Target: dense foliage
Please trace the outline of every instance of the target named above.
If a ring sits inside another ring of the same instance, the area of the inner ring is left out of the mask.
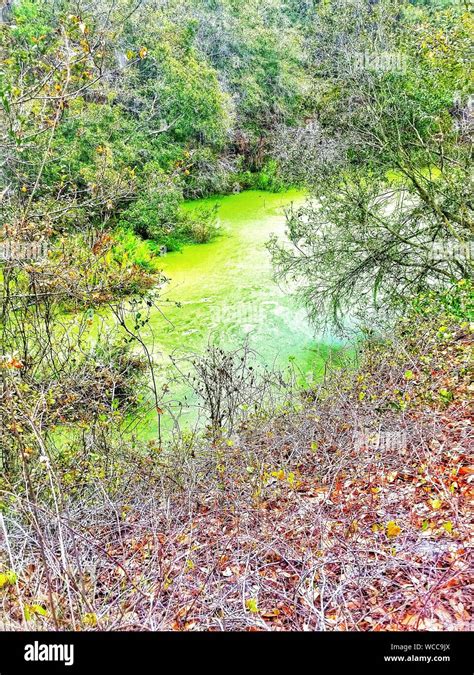
[[[315,71],[314,88],[317,111],[314,124],[306,133],[295,137],[282,154],[283,167],[291,177],[296,156],[298,176],[309,183],[314,201],[289,215],[289,235],[294,247],[283,247],[276,241],[271,246],[280,274],[301,281],[303,297],[315,321],[331,321],[341,326],[348,314],[360,313],[366,322],[371,309],[399,307],[417,293],[455,282],[472,274],[474,223],[474,209],[472,201],[473,115],[470,85],[472,70],[470,54],[473,18],[461,4],[436,12],[425,11],[405,3],[378,2],[374,3],[320,3],[309,42],[313,48]],[[337,7],[339,11],[328,16]]]
[[[10,229],[25,228],[37,237],[72,229],[88,230],[120,225],[172,249],[182,241],[205,238],[206,217],[203,224],[186,222],[179,208],[181,199],[251,186],[265,187],[271,183],[269,135],[275,123],[295,124],[311,109],[300,31],[283,3],[190,2],[179,0],[164,4],[160,2],[81,3],[79,15],[72,3],[24,0],[13,3],[1,28],[2,72],[1,96],[6,148],[2,169],[8,197],[3,219]]]

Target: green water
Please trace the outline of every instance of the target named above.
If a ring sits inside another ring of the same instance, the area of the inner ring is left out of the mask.
[[[272,277],[271,259],[265,245],[272,233],[283,239],[285,235],[285,210],[304,201],[304,193],[296,191],[275,194],[256,191],[248,191],[234,195],[191,202],[184,207],[190,209],[217,204],[221,234],[208,244],[188,245],[180,252],[170,253],[163,257],[163,271],[169,279],[161,294],[160,311],[154,310],[144,335],[160,368],[160,382],[172,376],[171,355],[177,358],[190,353],[201,354],[210,341],[229,349],[240,347],[247,338],[250,347],[255,350],[261,363],[283,369],[291,363],[303,372],[320,373],[329,352],[336,344],[333,340],[316,338],[303,310],[289,291],[279,287]],[[164,398],[166,412],[162,417],[162,425],[169,428],[173,415],[180,415],[180,427],[195,420],[194,400],[186,386],[174,384]],[[136,426],[142,436],[155,434],[156,420],[152,414],[148,420]]]
[[[125,420],[125,428],[141,441],[157,438],[159,428],[163,439],[167,439],[173,430],[187,431],[202,427],[204,422],[191,387],[178,376],[174,361],[184,373],[190,370],[190,358],[203,354],[210,343],[217,344],[226,349],[238,349],[245,341],[255,353],[257,364],[292,374],[300,385],[308,384],[321,376],[328,358],[338,359],[340,343],[331,336],[316,335],[294,294],[274,281],[271,259],[266,244],[272,234],[284,241],[286,227],[285,212],[293,205],[303,204],[305,197],[303,192],[294,190],[276,194],[249,190],[235,195],[188,202],[184,208],[192,210],[217,205],[220,234],[210,243],[185,246],[182,251],[167,254],[159,260],[168,283],[158,289],[158,303],[150,308],[149,321],[139,333],[153,358],[159,405],[164,414],[157,415],[153,396],[147,396],[138,410]],[[99,341],[106,342],[121,329],[110,311],[102,309],[92,313],[83,340],[86,348]],[[73,315],[67,325],[68,331],[77,332],[85,317]],[[75,433],[74,427],[57,429],[58,443]],[[134,349],[141,354],[141,347],[134,342]]]

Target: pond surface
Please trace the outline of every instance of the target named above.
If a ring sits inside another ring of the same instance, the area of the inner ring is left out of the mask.
[[[305,312],[290,292],[276,283],[273,278],[271,260],[265,244],[273,233],[283,240],[285,236],[285,210],[304,201],[305,194],[297,190],[278,193],[248,191],[233,195],[189,202],[184,207],[191,210],[216,205],[221,234],[208,244],[189,245],[179,252],[169,253],[163,257],[163,270],[169,281],[163,290],[160,306],[163,312],[153,311],[147,332],[155,357],[162,368],[162,378],[172,371],[170,355],[177,357],[191,353],[202,354],[210,341],[228,349],[239,348],[247,338],[250,347],[255,350],[261,363],[283,369],[291,363],[304,372],[312,371],[316,376],[322,369],[328,354],[337,344],[332,338],[316,338]],[[179,409],[182,413],[181,420],[193,421],[193,398],[185,388],[177,385],[168,398],[174,401],[175,412]],[[162,424],[168,425],[164,415]]]

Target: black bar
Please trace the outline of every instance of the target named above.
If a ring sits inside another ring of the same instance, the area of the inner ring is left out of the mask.
[[[281,633],[277,632],[205,633],[134,633],[64,632],[0,633],[0,675],[16,675],[40,673],[102,674],[106,675],[183,672],[194,675],[197,667],[207,674],[211,672],[225,673],[230,670],[241,669],[241,675],[295,673],[299,675],[353,673],[434,673],[453,673],[457,675],[472,675],[474,671],[472,655],[472,632],[389,633]],[[35,658],[62,658],[73,662],[68,665],[62,661],[27,661],[24,656]],[[74,650],[63,649],[65,645],[73,645]]]

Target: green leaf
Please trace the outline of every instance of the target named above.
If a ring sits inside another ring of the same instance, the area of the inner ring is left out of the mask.
[[[245,604],[247,609],[252,613],[258,613],[258,609],[257,602],[254,598],[250,598],[246,600]]]
[[[11,570],[7,570],[5,573],[1,573],[0,576],[0,589],[4,588],[6,586],[14,586],[18,579],[16,573]]]

